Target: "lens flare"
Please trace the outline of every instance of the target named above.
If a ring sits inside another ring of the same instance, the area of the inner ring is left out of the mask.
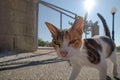
[[[85,8],[88,13],[90,13],[95,5],[95,0],[85,0],[84,5]]]

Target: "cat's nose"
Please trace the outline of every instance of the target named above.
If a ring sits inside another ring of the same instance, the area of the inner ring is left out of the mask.
[[[63,57],[66,57],[68,53],[67,51],[60,51],[60,55]]]

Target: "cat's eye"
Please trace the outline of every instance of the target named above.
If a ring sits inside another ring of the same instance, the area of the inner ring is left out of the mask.
[[[70,41],[69,44],[69,45],[74,43],[79,39],[74,39]]]
[[[54,44],[59,46],[60,48],[61,44],[60,41],[54,40],[53,41]]]

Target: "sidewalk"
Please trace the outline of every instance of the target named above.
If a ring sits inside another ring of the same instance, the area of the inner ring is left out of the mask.
[[[39,48],[37,51],[28,53],[24,53],[18,54],[14,52],[9,52],[3,53],[5,54],[0,53],[0,80],[67,80],[70,74],[71,70],[71,66],[69,66],[68,62],[60,59],[56,56],[56,52],[52,49],[43,48],[45,49]],[[95,69],[87,67],[83,68],[77,79],[78,80],[98,80],[98,71]],[[120,76],[120,54],[118,54],[118,66],[119,78]],[[111,69],[112,67],[110,66],[108,73],[108,75],[112,76],[111,75]],[[108,65],[112,65],[110,64],[112,63],[108,61]]]

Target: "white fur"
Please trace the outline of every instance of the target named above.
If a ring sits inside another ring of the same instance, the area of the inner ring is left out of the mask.
[[[101,58],[99,63],[98,64],[94,64],[89,61],[87,57],[86,49],[84,47],[84,42],[81,47],[77,49],[75,49],[70,46],[68,48],[68,44],[66,40],[65,39],[61,47],[62,48],[59,48],[56,50],[58,54],[58,56],[62,57],[63,58],[60,54],[60,50],[63,50],[68,52],[68,53],[67,57],[64,58],[69,58],[72,66],[72,72],[70,77],[69,80],[75,80],[77,77],[80,71],[83,66],[88,66],[93,67],[97,69],[98,69],[99,73],[100,80],[106,80],[107,70],[106,58],[107,54],[106,51],[106,47],[109,46],[98,37],[100,36],[95,36],[97,37],[93,37],[93,39],[100,43],[103,48],[101,49],[103,49],[102,52],[99,52],[100,56],[100,58]],[[109,58],[113,63],[113,75],[116,76],[117,76],[117,68],[116,57],[116,53],[115,50]]]

